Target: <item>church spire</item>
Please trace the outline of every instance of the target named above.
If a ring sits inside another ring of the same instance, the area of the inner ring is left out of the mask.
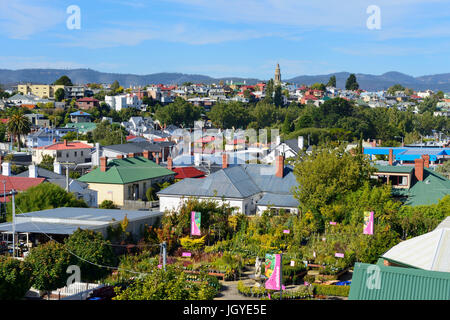
[[[281,83],[281,73],[279,63],[277,63],[277,66],[275,72],[275,76],[274,81],[275,85],[280,85]]]

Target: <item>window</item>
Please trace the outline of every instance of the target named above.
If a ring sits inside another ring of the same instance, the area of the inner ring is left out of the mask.
[[[69,152],[66,153],[66,158],[70,157],[69,156]]]
[[[75,157],[77,157],[77,151],[75,151],[74,154]]]
[[[83,151],[80,152],[81,154],[82,157],[84,154],[84,152]]]
[[[57,157],[60,158],[61,156],[61,151],[57,151]]]

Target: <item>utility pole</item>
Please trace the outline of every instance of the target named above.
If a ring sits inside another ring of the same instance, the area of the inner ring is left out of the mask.
[[[12,242],[13,248],[13,257],[14,259],[16,255],[15,254],[15,217],[15,190],[13,189],[11,190],[12,196],[12,230],[13,244]]]
[[[166,244],[165,240],[162,244],[163,254],[163,270],[166,271]]]

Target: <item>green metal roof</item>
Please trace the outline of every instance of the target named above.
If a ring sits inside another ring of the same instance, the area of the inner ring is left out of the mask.
[[[424,177],[423,181],[416,181],[408,191],[408,199],[404,204],[413,206],[424,205],[436,204],[441,199],[450,194],[450,180],[434,171],[424,167]]]
[[[108,162],[107,170],[103,172],[98,168],[83,176],[77,180],[88,183],[120,184],[125,184],[133,182],[171,175],[175,175],[177,173],[160,166],[154,162],[143,157],[132,157],[134,158],[114,159]]]
[[[349,300],[450,300],[450,273],[446,272],[439,272],[408,268],[385,266],[380,263],[373,265],[361,263],[355,263],[349,296]],[[379,278],[379,282],[374,280]]]
[[[396,173],[411,173],[414,171],[414,167],[412,166],[399,166],[381,165],[375,165],[375,167],[377,170],[377,172]]]
[[[91,122],[82,122],[78,123],[67,123],[65,127],[68,128],[74,128],[78,129],[78,131],[83,133],[92,131],[97,127],[97,123]]]

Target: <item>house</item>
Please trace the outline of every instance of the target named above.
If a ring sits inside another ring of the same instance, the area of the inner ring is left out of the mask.
[[[79,164],[91,161],[91,154],[92,145],[83,142],[71,141],[63,140],[65,141],[54,143],[50,145],[39,147],[33,148],[32,155],[32,161],[38,165],[42,160],[44,155],[48,155],[55,158],[56,162],[66,163],[70,163]]]
[[[14,189],[15,190],[20,192],[25,191],[32,187],[36,186],[44,182],[46,180],[43,178],[31,177],[27,177],[11,176],[11,163],[7,162],[4,162],[0,164],[2,168],[2,173],[0,176],[0,182],[4,182],[0,184],[0,203],[1,202],[9,202],[11,197],[5,196],[1,196],[1,193],[7,193]]]
[[[109,228],[118,226],[126,217],[128,221],[126,232],[130,233],[134,240],[139,240],[142,236],[142,231],[145,226],[155,224],[162,217],[162,213],[155,211],[141,211],[88,208],[80,208],[62,207],[51,209],[19,214],[16,215],[15,224],[15,230],[19,235],[19,240],[22,235],[26,236],[25,246],[30,247],[34,247],[42,243],[48,242],[50,238],[58,241],[62,241],[73,233],[78,229],[90,230],[102,233],[103,237],[107,237]],[[0,224],[0,232],[4,238],[12,239],[11,235],[13,228],[12,223],[8,222]]]
[[[28,135],[26,138],[26,143],[29,148],[33,148],[47,146],[60,140],[60,136],[55,134],[54,131],[48,128],[42,128],[37,131]]]
[[[450,180],[429,168],[430,157],[424,154],[423,158],[415,159],[415,166],[375,165],[377,170],[374,174],[376,177],[386,183],[391,183],[393,195],[403,200],[405,204],[413,206],[434,204],[447,195],[450,195]]]
[[[443,221],[431,232],[403,241],[393,247],[383,254],[376,265],[356,263],[354,269],[350,291],[349,300],[450,300],[450,266],[449,259],[450,237],[450,216]]]
[[[206,175],[206,173],[194,167],[190,166],[177,167],[173,167],[173,161],[171,157],[168,157],[167,162],[167,169],[172,171],[176,173],[175,177],[175,180],[180,180],[190,178],[204,178]]]
[[[63,89],[64,91],[64,85],[55,85],[37,84],[33,84],[27,83],[29,84],[19,84],[17,90],[18,88],[18,92],[24,95],[28,95],[32,94],[42,99],[45,98],[54,98],[54,96],[55,92],[59,89]]]
[[[223,153],[222,169],[209,175],[203,179],[184,179],[158,192],[161,211],[172,210],[179,208],[183,202],[192,197],[202,200],[214,200],[220,203],[227,203],[238,211],[247,215],[256,214],[260,214],[265,210],[270,209],[274,211],[284,210],[288,212],[298,212],[298,201],[292,196],[292,188],[297,185],[292,166],[284,166],[284,157],[280,155],[277,158],[276,165],[246,164],[228,166],[228,155]]]
[[[92,153],[92,161],[94,166],[100,165],[100,157],[116,158],[121,157],[125,158],[131,155],[134,156],[142,156],[145,150],[150,151],[150,160],[155,161],[158,165],[160,161],[166,161],[168,156],[170,153],[172,148],[175,144],[172,142],[160,142],[156,143],[147,141],[140,142],[132,142],[128,143],[105,146],[100,146],[98,143]]]
[[[85,98],[81,98],[76,101],[78,108],[85,110],[90,109],[94,107],[99,107],[99,103],[100,101],[94,98],[90,97],[83,97]]]
[[[94,131],[97,126],[97,123],[93,122],[81,122],[79,123],[67,123],[65,127],[65,128],[74,129],[78,132],[82,134],[86,134],[86,133]]]
[[[267,163],[272,163],[275,159],[276,155],[281,153],[285,155],[285,158],[296,158],[304,147],[304,139],[302,135],[294,139],[287,140],[282,143],[278,135],[274,146],[266,157],[262,160]]]
[[[113,110],[119,111],[125,108],[134,108],[141,109],[142,104],[142,100],[139,99],[137,95],[133,94],[127,94],[125,95],[109,96],[105,96],[105,103],[109,105]]]
[[[108,162],[108,157],[100,157],[100,166],[77,180],[87,183],[90,189],[98,192],[98,205],[105,200],[110,200],[119,206],[124,206],[126,200],[131,200],[146,199],[145,192],[154,184],[174,180],[175,173],[161,166],[150,160],[150,151],[144,151],[142,156],[132,156],[125,158],[121,156]]]
[[[91,116],[89,113],[82,111],[75,111],[77,112],[70,113],[70,116],[71,122],[76,123],[82,123],[91,122]]]
[[[89,189],[87,184],[71,178],[67,179],[66,174],[63,170],[61,164],[55,161],[54,166],[54,171],[50,171],[46,169],[39,167],[35,165],[30,165],[27,170],[15,176],[16,177],[43,178],[47,182],[58,185],[62,188],[67,190],[75,195],[77,199],[83,199],[87,203],[89,207],[97,207],[97,191]]]

